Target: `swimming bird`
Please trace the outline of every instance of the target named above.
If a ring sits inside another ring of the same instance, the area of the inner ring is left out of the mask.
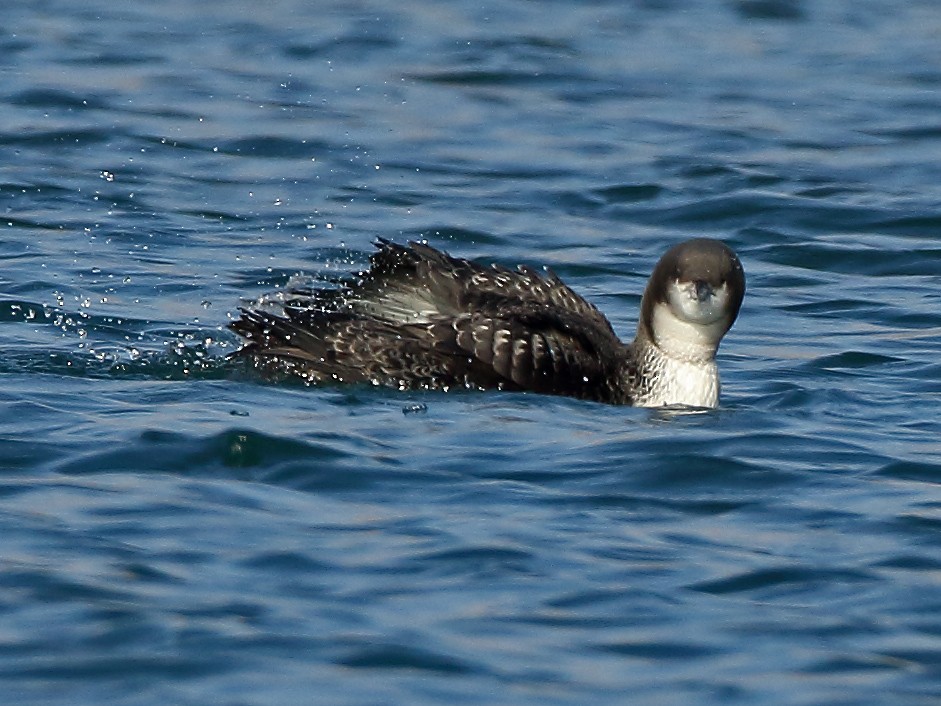
[[[736,319],[745,293],[745,275],[738,256],[720,240],[697,238],[670,247],[655,266],[643,294],[635,340],[622,344],[605,316],[548,270],[544,274],[523,265],[514,270],[456,258],[423,243],[398,244],[380,239],[367,270],[329,286],[314,288],[288,287],[275,302],[240,308],[240,317],[229,326],[247,342],[234,356],[250,358],[256,367],[268,373],[296,375],[309,383],[368,383],[403,389],[494,389],[562,395],[607,403],[653,407],[670,406],[717,407],[720,385],[715,356],[721,340]]]

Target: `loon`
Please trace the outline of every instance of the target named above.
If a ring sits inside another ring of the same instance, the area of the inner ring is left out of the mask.
[[[605,315],[562,282],[550,269],[543,274],[523,265],[514,270],[453,257],[426,244],[413,242],[403,246],[380,238],[367,270],[323,288],[288,287],[276,299],[239,309],[241,315],[228,326],[247,341],[233,356],[247,358],[263,372],[299,376],[308,383],[334,382],[369,383],[403,389],[495,389],[561,395],[607,403],[648,407],[677,406],[713,408],[718,405],[720,384],[715,357],[718,346],[738,315],[745,291],[744,269],[734,251],[719,240],[696,238],[669,248],[654,268],[642,298],[636,336],[630,344],[621,343]]]

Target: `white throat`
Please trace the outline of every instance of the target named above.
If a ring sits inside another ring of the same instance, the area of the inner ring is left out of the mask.
[[[670,358],[693,363],[704,363],[714,361],[716,350],[726,328],[723,320],[718,320],[708,323],[695,323],[679,318],[667,304],[659,303],[654,306],[651,324],[651,334],[656,345]]]

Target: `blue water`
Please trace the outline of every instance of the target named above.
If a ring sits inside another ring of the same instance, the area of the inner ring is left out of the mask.
[[[10,704],[399,704],[934,705],[941,694],[941,7],[933,0],[902,3],[778,0],[590,2],[235,2],[14,0],[5,4],[0,38],[0,694]],[[743,312],[720,352],[724,399],[716,412],[680,415],[523,394],[428,393],[267,383],[224,357],[239,344],[224,327],[240,302],[276,288],[298,273],[328,277],[363,266],[374,238],[424,238],[458,256],[551,267],[607,313],[622,336],[630,338],[645,277],[668,245],[698,235],[723,238],[738,251],[750,279]]]

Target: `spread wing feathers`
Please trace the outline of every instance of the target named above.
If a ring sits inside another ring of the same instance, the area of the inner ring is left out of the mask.
[[[230,327],[250,342],[238,354],[253,357],[261,368],[298,374],[310,381],[370,382],[404,388],[447,388],[456,386],[524,390],[616,401],[625,351],[604,315],[552,275],[543,276],[528,268],[512,271],[453,258],[430,247],[414,243],[407,247],[382,242],[371,260],[371,267],[354,282],[343,282],[338,289],[290,290],[277,313],[261,309],[245,309]]]
[[[428,323],[432,320],[485,310],[497,311],[508,305],[540,305],[578,317],[582,324],[615,335],[605,316],[593,305],[574,292],[549,270],[543,275],[529,267],[521,266],[514,271],[497,265],[486,266],[467,260],[452,257],[425,244],[413,242],[404,246],[380,239],[377,243],[378,250],[370,257],[370,268],[352,280],[338,281],[335,289],[296,290],[288,293],[286,308],[300,311],[328,311],[356,313],[392,323]]]

